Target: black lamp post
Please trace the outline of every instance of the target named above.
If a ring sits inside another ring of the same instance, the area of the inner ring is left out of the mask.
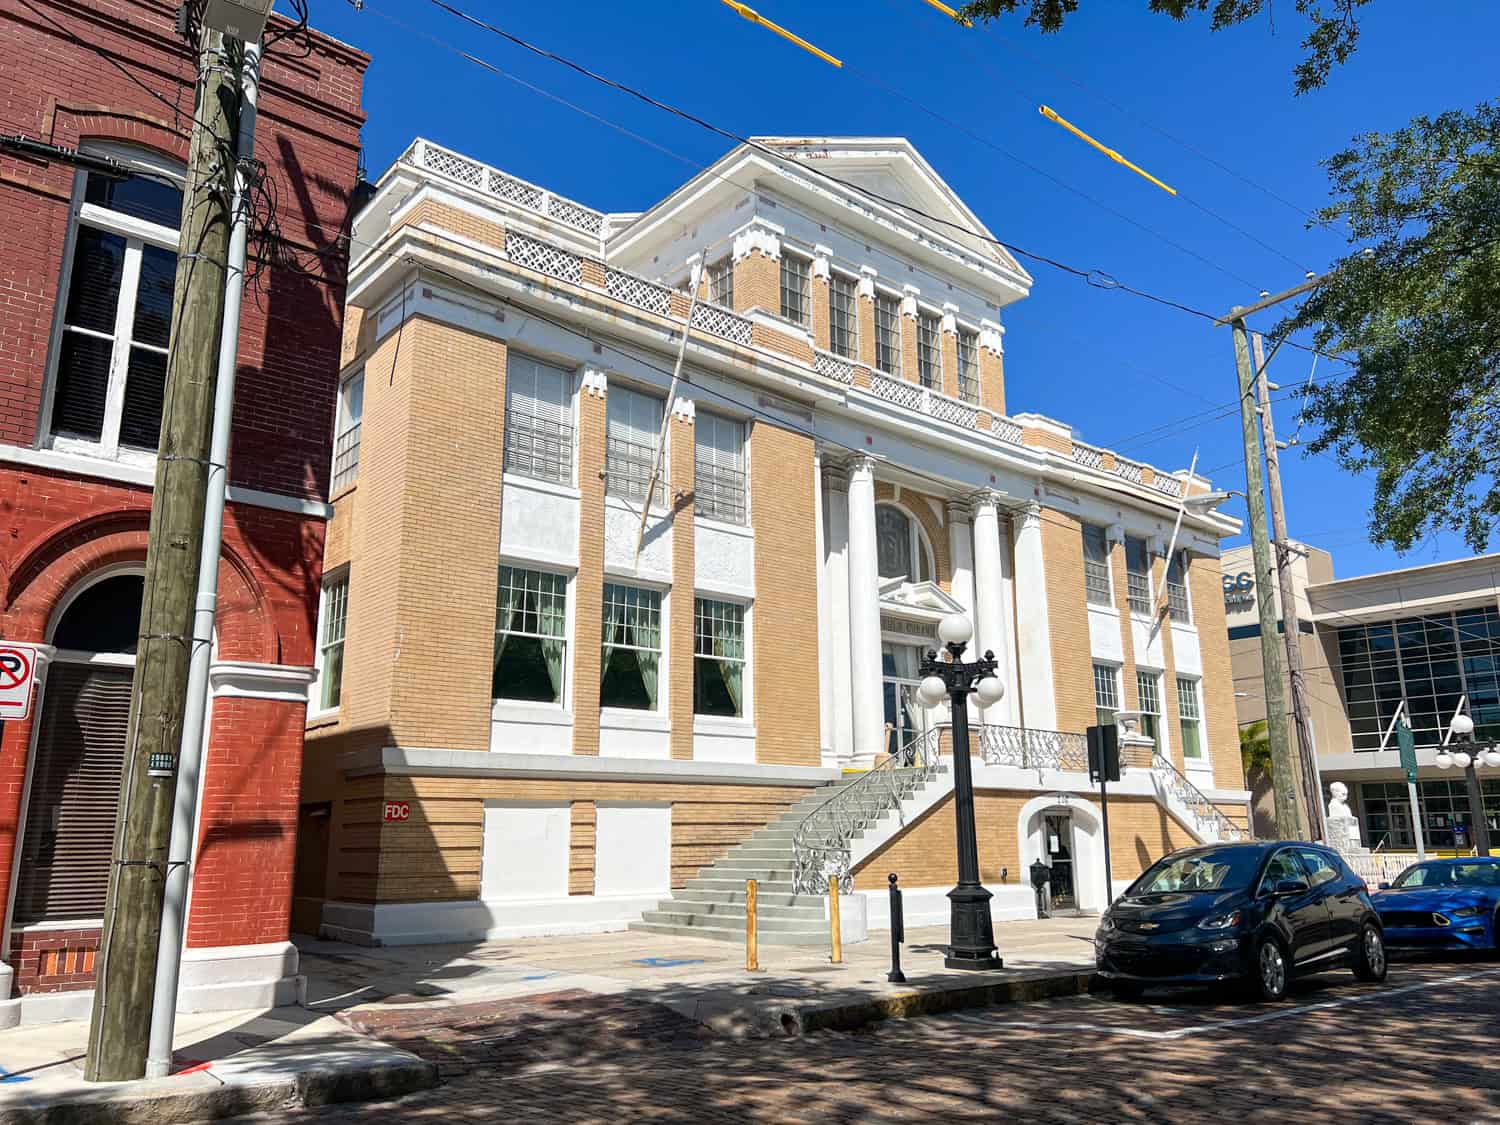
[[[958,882],[950,894],[950,944],[945,962],[947,968],[974,970],[1000,969],[1004,964],[996,952],[990,908],[991,893],[980,882],[966,702],[972,691],[986,707],[999,702],[1004,688],[995,675],[997,665],[993,652],[986,652],[984,658],[967,664],[959,661],[973,632],[969,621],[957,613],[944,618],[937,631],[952,660],[939,662],[936,650],[929,651],[920,671],[923,678],[918,689],[919,698],[929,708],[937,706],[946,698],[950,702],[952,722],[955,814]]]
[[[1458,765],[1466,775],[1468,799],[1477,855],[1489,856],[1491,846],[1481,787],[1477,772],[1477,765],[1500,766],[1500,751],[1493,745],[1477,746],[1474,741],[1474,724],[1471,717],[1461,713],[1454,716],[1449,725],[1457,748],[1440,747],[1434,763],[1442,770]]]

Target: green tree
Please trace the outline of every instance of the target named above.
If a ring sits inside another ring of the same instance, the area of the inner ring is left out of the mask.
[[[1269,775],[1272,767],[1272,758],[1266,720],[1257,720],[1239,728],[1239,739],[1242,758],[1242,766],[1247,777],[1256,771],[1263,771]]]
[[[1293,8],[1311,25],[1302,42],[1305,56],[1295,69],[1295,90],[1299,94],[1324,86],[1334,65],[1343,64],[1356,50],[1359,35],[1358,10],[1371,0],[1293,0]],[[1217,31],[1242,24],[1264,13],[1269,20],[1274,14],[1274,0],[1147,0],[1147,10],[1181,21],[1203,13],[1209,16],[1211,29]],[[1024,25],[1037,27],[1046,34],[1060,30],[1066,18],[1076,12],[1081,0],[973,0],[960,11],[961,18],[985,22],[1024,10]]]
[[[1315,387],[1306,416],[1322,428],[1306,449],[1310,455],[1331,450],[1345,468],[1375,474],[1370,537],[1405,551],[1434,531],[1455,531],[1476,552],[1484,551],[1500,525],[1500,146],[1500,100],[1432,117],[1420,116],[1395,132],[1365,134],[1326,162],[1335,201],[1319,213],[1319,220],[1347,222],[1354,251],[1339,262],[1331,279],[1274,331],[1311,328],[1318,348],[1352,355],[1353,373],[1333,376]]]

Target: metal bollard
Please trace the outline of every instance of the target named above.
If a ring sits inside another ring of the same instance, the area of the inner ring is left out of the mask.
[[[907,979],[902,971],[900,961],[900,949],[904,939],[904,913],[901,890],[897,887],[898,877],[896,873],[892,873],[888,876],[891,943],[891,970],[886,978],[893,983],[905,983]]]
[[[757,881],[752,878],[746,880],[746,971],[759,971],[758,958],[758,892]]]
[[[835,964],[842,964],[842,950],[838,876],[833,875],[829,877],[829,907],[831,950],[831,962]]]

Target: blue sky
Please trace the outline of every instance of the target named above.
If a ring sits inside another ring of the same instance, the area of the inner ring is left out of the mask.
[[[1290,286],[1346,250],[1338,231],[1307,230],[1305,215],[1328,198],[1320,161],[1361,132],[1397,128],[1415,114],[1472,106],[1494,94],[1494,44],[1500,41],[1500,6],[1480,0],[1450,0],[1433,20],[1422,7],[1381,0],[1362,9],[1360,49],[1324,90],[1294,98],[1291,74],[1305,27],[1289,4],[1275,6],[1276,18],[1213,34],[1203,19],[1183,24],[1147,13],[1145,0],[1086,0],[1059,35],[1044,36],[1015,19],[965,32],[918,0],[818,3],[760,0],[757,8],[847,62],[839,71],[743,20],[718,1],[496,5],[465,0],[457,4],[513,32],[741,134],[891,134],[907,136],[1000,239],[1216,313]],[[425,0],[367,0],[364,11],[330,0],[312,5],[313,25],[373,54],[365,88],[367,161],[373,178],[419,133],[603,210],[645,208],[727,149],[728,142],[465,24]],[[1227,329],[1027,262],[1036,282],[1031,297],[1005,311],[1008,410],[1041,412],[1071,423],[1084,438],[1168,469],[1186,467],[1196,447],[1219,488],[1244,488],[1237,415],[1218,419],[1235,401],[1232,347]],[[1341,577],[1469,555],[1458,537],[1437,535],[1404,557],[1367,541],[1370,481],[1345,473],[1330,457],[1306,459],[1294,452],[1282,458],[1291,534],[1331,550]],[[1044,102],[1181,191],[1174,199],[1104,158],[1037,114]],[[672,151],[672,156],[459,58],[415,31],[443,39]],[[1311,356],[1284,348],[1271,374],[1288,391],[1308,379]],[[1277,406],[1278,433],[1295,430],[1296,400]],[[1336,373],[1338,365],[1320,359],[1318,375]]]

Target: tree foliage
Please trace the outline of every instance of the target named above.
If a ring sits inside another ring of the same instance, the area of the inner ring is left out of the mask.
[[[1322,221],[1347,223],[1354,250],[1339,262],[1332,277],[1276,332],[1311,327],[1317,347],[1353,355],[1353,373],[1332,376],[1315,388],[1306,416],[1322,428],[1306,449],[1311,455],[1331,450],[1345,468],[1375,473],[1371,539],[1405,550],[1439,529],[1457,532],[1474,551],[1484,551],[1500,525],[1500,166],[1500,101],[1430,117],[1421,116],[1391,134],[1368,133],[1326,162],[1335,201],[1318,214]]]
[[[1357,11],[1371,0],[1292,0],[1295,11],[1311,25],[1301,44],[1306,55],[1295,69],[1295,90],[1299,94],[1324,86],[1333,67],[1347,61],[1357,47],[1359,32]],[[1218,31],[1242,24],[1264,13],[1269,20],[1274,18],[1274,0],[1147,0],[1147,10],[1181,21],[1207,13],[1212,31]],[[973,0],[959,12],[962,19],[987,21],[1024,10],[1024,25],[1038,27],[1044,34],[1060,31],[1066,19],[1078,10],[1080,0]]]
[[[1272,756],[1267,724],[1266,720],[1257,720],[1239,728],[1239,739],[1244,772],[1248,775],[1257,770],[1262,770],[1269,774],[1272,769]]]

